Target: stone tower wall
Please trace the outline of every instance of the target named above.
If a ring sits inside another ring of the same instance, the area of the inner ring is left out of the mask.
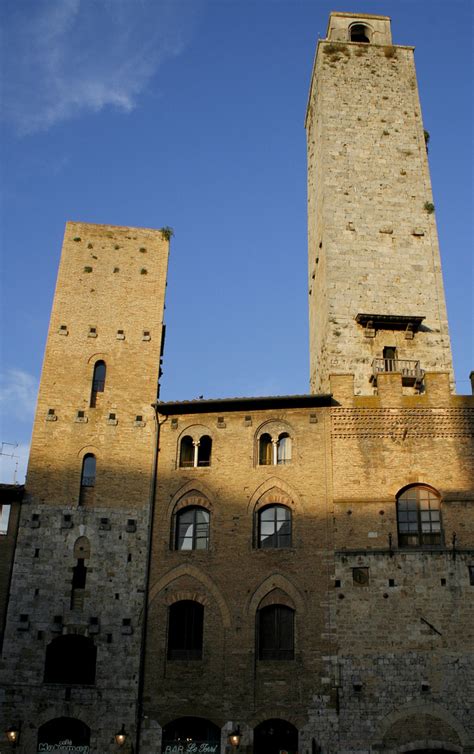
[[[91,728],[90,752],[103,753],[116,750],[113,736],[123,723],[132,738],[136,729],[136,707],[142,639],[151,485],[153,471],[156,425],[152,403],[156,401],[162,348],[164,302],[169,244],[159,230],[67,223],[43,367],[26,484],[27,491],[21,512],[1,672],[4,689],[2,730],[16,720],[29,721],[23,726],[19,754],[35,751],[39,726],[60,716],[77,718]],[[60,636],[78,635],[92,640],[97,653],[95,685],[45,683],[45,659],[48,646]],[[82,461],[86,452],[97,456],[96,484],[80,496]],[[104,390],[91,402],[94,363],[103,359],[107,368]],[[80,558],[87,570],[84,588],[73,589],[73,577]]]
[[[328,39],[318,43],[307,113],[308,171],[310,350],[312,392],[327,391],[329,373],[354,372],[356,393],[370,394],[374,391],[369,380],[373,358],[382,357],[383,346],[395,346],[399,359],[420,360],[422,369],[453,371],[434,212],[427,206],[433,202],[412,48],[374,43],[367,44],[348,42],[348,25],[356,18],[348,14],[331,15]],[[419,332],[409,340],[403,330],[377,330],[374,337],[366,337],[365,328],[354,321],[358,313],[425,317]],[[390,40],[389,21],[378,18],[379,30],[374,39]],[[358,17],[369,24],[372,17]]]

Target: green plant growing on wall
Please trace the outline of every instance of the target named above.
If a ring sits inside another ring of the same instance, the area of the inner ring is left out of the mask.
[[[429,145],[430,138],[430,134],[425,128],[424,131],[424,137],[427,154],[429,152],[428,143]]]
[[[435,208],[434,204],[428,201],[426,201],[424,205],[424,208],[428,214],[432,214],[434,212]]]
[[[174,237],[174,229],[168,226],[165,226],[160,229],[160,231],[163,239],[169,242],[171,238]]]

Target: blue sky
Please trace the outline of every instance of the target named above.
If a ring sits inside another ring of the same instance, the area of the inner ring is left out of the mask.
[[[391,15],[394,43],[414,45],[425,127],[430,133],[430,163],[439,232],[458,393],[470,393],[469,372],[474,367],[473,350],[472,176],[472,135],[473,5],[471,0],[347,0],[339,4],[317,0],[1,0],[3,18],[1,171],[2,325],[1,335],[0,432],[4,452],[20,456],[17,480],[22,481],[65,221],[69,220],[149,227],[173,226],[176,235],[172,243],[166,313],[167,337],[161,398],[165,400],[221,396],[302,393],[308,391],[308,338],[306,285],[306,167],[304,114],[317,36],[324,37],[331,9]],[[3,457],[1,481],[11,481],[16,460]]]

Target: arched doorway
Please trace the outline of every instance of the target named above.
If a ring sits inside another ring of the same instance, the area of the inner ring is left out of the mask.
[[[298,750],[298,732],[297,728],[287,721],[280,719],[269,719],[259,724],[254,730],[254,754],[279,754],[284,751],[288,754],[295,754]]]
[[[162,754],[186,754],[186,752],[197,752],[204,743],[206,754],[220,754],[220,742],[221,732],[219,727],[207,719],[196,717],[183,717],[175,720],[164,726],[162,736]]]
[[[37,750],[38,754],[49,751],[62,751],[61,743],[64,747],[68,746],[75,751],[81,752],[81,754],[89,754],[90,750],[90,730],[88,726],[80,720],[68,717],[60,717],[49,721],[40,727],[38,733],[38,737]]]

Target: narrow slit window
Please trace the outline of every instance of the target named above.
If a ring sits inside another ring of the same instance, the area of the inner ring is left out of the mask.
[[[102,360],[95,362],[93,374],[91,395],[90,406],[95,407],[97,403],[97,398],[98,394],[103,393],[105,389],[106,373],[106,363]]]

